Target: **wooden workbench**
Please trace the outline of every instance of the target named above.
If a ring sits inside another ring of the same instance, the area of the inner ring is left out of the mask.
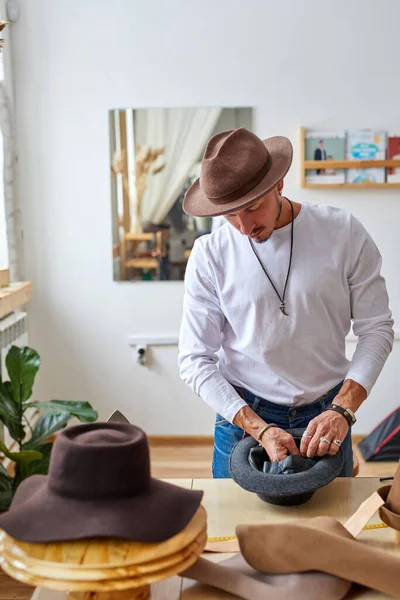
[[[322,515],[334,517],[344,523],[369,495],[383,485],[378,478],[348,478],[336,480],[327,486],[318,490],[306,504],[296,507],[280,507],[267,504],[258,499],[256,495],[243,490],[231,480],[191,479],[167,480],[183,487],[204,490],[203,504],[208,513],[208,537],[235,536],[235,525],[242,523],[270,523],[285,522]],[[176,576],[152,586],[152,600],[220,600],[234,597],[213,588],[202,586]],[[396,544],[394,531],[388,528],[364,530],[359,537],[360,542],[398,554],[400,567],[400,545]],[[354,586],[348,599],[382,600],[388,596]],[[63,593],[37,589],[31,600],[66,600]],[[217,555],[207,554],[206,557],[213,560],[222,560],[230,555]],[[377,524],[381,522],[377,513],[368,524]]]

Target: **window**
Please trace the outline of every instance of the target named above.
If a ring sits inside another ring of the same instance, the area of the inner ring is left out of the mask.
[[[7,238],[6,213],[3,172],[4,160],[3,136],[0,129],[0,269],[4,269],[9,267],[8,245]],[[3,53],[0,53],[0,82],[4,81]]]

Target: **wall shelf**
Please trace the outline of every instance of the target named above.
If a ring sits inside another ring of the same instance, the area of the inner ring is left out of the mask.
[[[313,189],[340,188],[358,188],[363,189],[370,188],[368,189],[383,188],[400,188],[400,183],[359,183],[361,184],[353,183],[347,183],[325,184],[320,184],[306,183],[301,187]],[[319,162],[323,163],[326,161],[321,161]],[[398,166],[400,167],[400,163]]]
[[[15,310],[28,303],[32,295],[32,282],[20,282],[16,283],[13,283],[8,287],[0,289],[0,319],[11,313]]]
[[[302,126],[299,131],[300,165],[300,187],[314,189],[351,188],[355,189],[400,188],[400,183],[393,183],[389,182],[381,183],[333,183],[329,184],[307,183],[306,178],[307,170],[324,169],[347,169],[380,168],[400,168],[400,160],[342,160],[338,161],[332,160],[323,160],[319,161],[309,160],[305,160],[305,151],[306,129]]]

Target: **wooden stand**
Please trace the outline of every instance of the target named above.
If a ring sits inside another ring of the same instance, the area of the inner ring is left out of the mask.
[[[333,160],[320,160],[316,161],[312,160],[305,160],[305,151],[306,129],[302,126],[299,131],[300,157],[300,187],[305,188],[316,188],[320,189],[341,188],[348,188],[363,189],[367,188],[371,189],[380,188],[400,188],[400,183],[392,183],[388,182],[382,183],[333,183],[329,184],[317,183],[307,183],[306,178],[306,174],[307,170],[327,169],[355,169],[378,168],[400,168],[400,160],[343,160],[339,161]]]
[[[8,575],[29,585],[67,592],[69,600],[143,600],[150,597],[150,585],[186,570],[196,562],[204,549],[207,539],[206,511],[201,505],[192,520],[182,532],[164,542],[150,544],[123,540],[94,539],[71,542],[40,544],[22,543],[10,537],[3,531],[0,535],[0,565]]]
[[[154,233],[146,233],[136,234],[127,232],[123,234],[121,240],[120,254],[121,258],[121,272],[122,280],[128,280],[128,269],[141,269],[158,270],[160,267],[160,260],[168,254],[167,248],[169,233],[167,229],[161,229]],[[143,257],[137,250],[138,245],[142,242],[155,242],[155,247],[152,256],[148,256],[148,251]]]

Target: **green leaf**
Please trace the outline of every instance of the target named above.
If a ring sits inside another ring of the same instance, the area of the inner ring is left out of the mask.
[[[18,422],[13,410],[9,407],[7,400],[3,398],[1,387],[0,388],[0,419],[5,425],[8,420],[14,420]]]
[[[25,450],[37,448],[38,446],[56,432],[64,428],[71,417],[69,414],[53,414],[49,413],[42,416],[35,425],[31,438],[21,447]]]
[[[19,421],[18,416],[19,415],[16,404],[14,403],[12,394],[12,390],[10,390],[10,382],[0,382],[0,412],[8,418],[14,418]]]
[[[6,381],[2,383],[4,384],[3,385],[6,393],[11,402],[15,405],[16,404],[13,399],[13,390],[12,386],[11,381]]]
[[[20,348],[13,345],[6,356],[6,366],[11,383],[14,401],[18,404],[27,400],[31,397],[34,380],[40,365],[40,358],[38,353],[33,349],[29,347]]]
[[[12,399],[12,394],[13,394],[10,382],[0,382],[0,421],[2,421],[7,428],[12,438],[17,441],[24,438],[25,433],[19,417],[19,407]]]
[[[7,511],[11,503],[13,495],[13,488],[12,484],[13,482],[12,478],[8,473],[2,464],[0,464],[0,512]]]
[[[2,464],[0,462],[0,492],[6,491],[12,489],[12,478]]]
[[[9,421],[6,425],[13,440],[17,441],[18,443],[25,438],[25,430],[19,422]]]
[[[8,472],[7,470],[1,462],[0,463],[0,477],[4,475],[5,476],[9,476]]]
[[[33,461],[40,460],[43,456],[41,453],[35,450],[24,450],[20,452],[10,452],[3,442],[0,442],[0,450],[6,457],[15,462],[19,464],[27,464]]]
[[[0,512],[4,512],[8,510],[11,504],[13,496],[13,491],[11,490],[6,490],[2,492],[0,492]]]
[[[68,414],[72,417],[76,417],[82,422],[92,422],[96,421],[98,417],[98,413],[91,407],[90,403],[83,401],[70,401],[53,400],[46,402],[35,402],[26,404],[25,406],[30,408],[30,407],[45,411],[54,414]]]
[[[20,475],[21,479],[25,479],[30,476],[39,474],[42,475],[47,475],[49,470],[50,459],[53,443],[50,442],[37,446],[37,450],[42,454],[42,459],[22,465]]]

